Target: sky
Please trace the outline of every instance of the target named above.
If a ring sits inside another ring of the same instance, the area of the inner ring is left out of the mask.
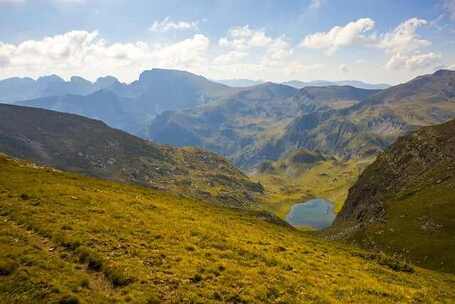
[[[455,0],[165,0],[0,0],[0,79],[11,77],[34,77],[56,74],[66,78],[76,75],[92,80],[104,75],[112,75],[125,82],[136,81],[141,71],[156,68],[180,69],[203,75],[211,79],[246,79],[275,81],[300,80],[362,80],[367,82],[396,84],[442,68],[455,69]]]

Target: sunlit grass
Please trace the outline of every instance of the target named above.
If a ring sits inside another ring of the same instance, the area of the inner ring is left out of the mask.
[[[455,277],[416,268],[414,273],[392,268],[394,263],[386,262],[352,247],[325,241],[299,231],[262,220],[258,213],[230,209],[158,191],[44,169],[35,168],[0,157],[0,297],[3,303],[149,303],[338,303],[387,303],[448,302],[455,300]]]

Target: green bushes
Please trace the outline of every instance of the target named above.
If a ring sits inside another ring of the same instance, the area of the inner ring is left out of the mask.
[[[20,195],[21,200],[25,200],[23,201],[28,200],[30,199],[30,196],[27,194],[23,193]]]
[[[355,252],[354,251],[353,256],[358,256],[363,258],[363,259],[376,261],[378,264],[389,267],[391,269],[398,272],[406,272],[411,273],[415,272],[415,269],[409,264],[405,261],[398,257],[392,257],[388,256],[381,252],[379,253],[369,253]]]
[[[108,280],[111,282],[114,287],[121,287],[126,286],[130,284],[134,281],[134,279],[128,275],[127,275],[125,271],[117,267],[109,266],[105,266],[107,267],[103,267],[103,272]]]
[[[93,271],[101,271],[114,287],[122,287],[128,285],[134,281],[134,278],[128,275],[127,275],[125,271],[115,266],[106,265],[102,258],[85,247],[80,247],[75,251],[78,255],[80,263],[87,263],[88,268]]]
[[[78,299],[74,296],[67,296],[69,295],[65,296],[59,301],[59,304],[78,304],[80,303]]]
[[[412,266],[405,261],[401,260],[401,259],[389,257],[384,255],[385,254],[380,254],[378,260],[378,264],[386,266],[395,271],[413,273],[415,270]]]
[[[90,270],[97,271],[101,271],[101,270],[103,266],[103,262],[101,258],[97,255],[85,247],[79,247],[76,251],[79,257],[79,262],[82,263],[87,263],[87,265]]]

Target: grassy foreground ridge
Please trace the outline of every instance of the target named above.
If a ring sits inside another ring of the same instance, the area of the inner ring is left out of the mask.
[[[230,209],[150,189],[66,173],[0,156],[0,297],[3,303],[293,303],[448,303],[455,301],[455,276],[413,267],[385,256],[372,254],[344,245],[328,242],[287,227],[264,221],[261,214]]]

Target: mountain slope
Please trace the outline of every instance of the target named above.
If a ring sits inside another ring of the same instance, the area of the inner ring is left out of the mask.
[[[364,245],[403,255],[422,265],[440,270],[455,272],[455,127],[455,119],[445,124],[423,128],[416,132],[401,138],[382,154],[364,172],[349,193],[348,199],[336,220],[335,226],[343,231],[334,235],[357,241]]]
[[[146,114],[138,109],[134,100],[128,98],[120,97],[109,91],[105,90],[101,90],[86,96],[74,95],[54,96],[25,101],[21,101],[14,103],[18,105],[39,108],[68,113],[76,114],[103,121],[112,127],[126,131],[133,134],[144,134],[145,125],[148,118]]]
[[[372,159],[341,161],[334,158],[328,158],[318,152],[310,151],[303,149],[298,149],[290,152],[276,161],[265,161],[249,174],[251,179],[260,182],[264,187],[264,197],[261,201],[263,205],[269,207],[272,212],[285,219],[293,205],[299,202],[304,202],[316,198],[323,198],[333,203],[336,213],[340,210],[347,196],[349,188],[354,184],[360,174],[367,165],[371,163]]]
[[[349,108],[334,111],[316,112],[301,115],[291,122],[281,137],[273,140],[256,153],[256,158],[263,159],[269,155],[279,157],[291,149],[302,148],[312,150],[316,149],[326,154],[345,158],[368,157],[376,154],[391,144],[400,136],[423,126],[438,124],[445,122],[455,117],[455,71],[438,71],[433,74],[419,77],[407,83],[367,96],[364,101]]]
[[[232,87],[249,87],[262,84],[265,82],[260,80],[239,79],[227,79],[225,80],[216,80],[216,82]]]
[[[315,87],[338,86],[350,86],[361,89],[379,90],[386,89],[391,86],[387,84],[373,84],[367,83],[360,81],[349,80],[343,81],[322,81],[324,80],[304,82],[296,80],[291,80],[293,81],[289,81],[282,83],[286,85],[292,86],[299,89],[309,87]]]
[[[63,169],[126,182],[132,182],[152,187],[171,190],[177,192],[209,199],[238,207],[253,206],[256,196],[261,194],[263,187],[248,180],[248,178],[224,159],[211,153],[189,148],[181,149],[158,145],[109,127],[102,122],[74,115],[39,109],[7,105],[0,105],[0,151],[10,155]]]
[[[222,97],[231,95],[239,90],[209,80],[203,77],[183,71],[158,69],[142,72],[137,81],[130,84],[125,84],[112,77],[99,78],[95,83],[91,83],[79,77],[72,77],[69,83],[56,76],[49,76],[38,79],[36,83],[43,84],[41,89],[36,93],[40,98],[28,100],[18,100],[15,104],[35,107],[77,114],[104,121],[112,127],[121,129],[138,136],[145,137],[147,127],[153,118],[164,111],[190,109],[210,102]],[[0,101],[2,91],[0,82]]]
[[[226,98],[222,98],[211,104],[199,107],[192,110],[173,112],[166,112],[154,119],[150,127],[149,135],[151,139],[158,142],[180,146],[190,145],[200,147],[227,156],[236,160],[249,146],[261,141],[268,136],[272,126],[278,128],[286,123],[294,114],[302,111],[302,106],[290,98],[298,91],[296,89],[286,86],[271,83],[267,83],[253,87],[241,89],[238,93]]]
[[[0,156],[0,297],[5,304],[16,303],[239,303],[313,303],[330,302],[353,303],[379,303],[454,302],[455,276],[412,267],[387,256],[378,256],[343,245],[333,244],[289,228],[260,220],[257,213],[241,212],[155,190],[79,176]]]
[[[204,104],[224,96],[234,93],[238,90],[209,80],[204,77],[184,71],[161,69],[154,69],[142,72],[138,80],[128,85],[120,84],[108,88],[119,96],[133,98],[140,109],[151,115],[155,115],[165,111],[192,108],[198,105]]]
[[[231,96],[219,100],[205,107],[199,107],[192,110],[175,112],[166,112],[154,119],[150,127],[150,138],[158,142],[181,146],[186,145],[196,146],[213,151],[231,158],[238,166],[249,167],[256,166],[265,160],[278,159],[271,157],[274,151],[268,151],[266,156],[261,154],[269,142],[283,135],[289,123],[301,115],[308,113],[325,111],[332,108],[338,108],[347,103],[357,103],[378,91],[356,89],[351,87],[308,88],[300,91],[288,86],[270,83],[260,85],[243,89]]]

